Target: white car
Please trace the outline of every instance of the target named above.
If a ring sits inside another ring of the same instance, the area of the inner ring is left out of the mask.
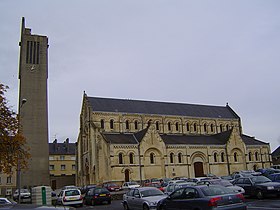
[[[124,189],[130,189],[140,187],[140,185],[136,182],[124,182],[121,188]]]
[[[60,192],[57,198],[57,202],[56,203],[57,205],[70,206],[74,205],[77,206],[83,206],[83,198],[79,189],[65,189]]]
[[[20,202],[23,203],[27,202],[31,202],[31,194],[29,190],[27,189],[20,189]],[[14,201],[18,201],[19,193],[18,194],[18,189],[16,189],[13,195],[13,199]]]
[[[14,205],[17,203],[13,201],[8,199],[9,198],[4,198],[0,197],[0,208],[2,204],[3,205]]]

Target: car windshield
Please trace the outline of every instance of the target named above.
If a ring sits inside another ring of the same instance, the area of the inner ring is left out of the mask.
[[[213,181],[215,182],[211,182],[216,185],[220,185],[226,187],[232,186],[234,185],[227,181]]]
[[[135,182],[129,182],[128,185],[139,185]]]
[[[29,190],[27,189],[21,189],[20,192],[23,193],[29,193]]]
[[[141,191],[142,198],[143,197],[147,197],[154,196],[164,195],[165,194],[161,191],[155,188],[156,189],[152,189]]]
[[[213,186],[206,186],[202,188],[201,189],[204,195],[207,196],[211,196],[220,195],[232,193],[232,191],[225,187],[216,185],[211,185]]]
[[[262,183],[271,182],[271,180],[264,176],[254,176],[256,177],[252,177],[251,179],[253,183]]]
[[[118,185],[113,183],[112,184],[108,184],[109,187],[118,187]]]
[[[65,196],[71,196],[80,195],[79,191],[77,190],[67,190],[69,191],[65,191]]]
[[[95,194],[100,194],[105,193],[105,194],[110,192],[106,189],[104,188],[96,188],[95,190]]]

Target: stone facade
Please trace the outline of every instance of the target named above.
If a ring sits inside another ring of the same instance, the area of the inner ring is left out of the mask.
[[[152,178],[196,177],[211,173],[219,176],[226,175],[236,171],[268,167],[271,165],[270,148],[269,144],[243,134],[240,117],[227,105],[223,107],[172,103],[96,98],[84,95],[80,117],[80,131],[77,144],[77,185],[97,184],[111,181],[119,183],[130,180],[141,181]]]

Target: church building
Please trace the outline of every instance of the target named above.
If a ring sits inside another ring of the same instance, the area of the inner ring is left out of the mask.
[[[146,179],[156,178],[193,177],[200,177],[210,173],[218,176],[227,175],[237,171],[269,167],[271,164],[270,145],[251,136],[243,134],[242,130],[241,119],[229,105],[221,106],[204,105],[124,99],[89,97],[84,92],[80,117],[80,131],[77,142],[77,172],[76,185],[81,186],[92,184],[100,184],[106,182],[113,182],[120,183],[132,180],[141,182]]]

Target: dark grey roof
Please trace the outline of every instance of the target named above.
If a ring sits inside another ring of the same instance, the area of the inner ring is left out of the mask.
[[[196,135],[174,134],[160,134],[160,136],[163,140],[166,145],[174,145],[178,144],[187,145],[225,145],[229,139],[232,132],[232,129],[227,131],[220,133],[212,135]],[[147,127],[146,129],[140,131],[136,133],[107,133],[102,135],[105,137],[106,141],[112,144],[136,144],[142,140],[147,131]],[[245,145],[267,145],[268,143],[263,142],[252,137],[245,135],[241,135],[242,140],[244,141]]]
[[[262,141],[258,140],[253,137],[246,135],[242,134],[244,135],[241,135],[242,140],[243,140],[246,145],[267,145],[270,143],[266,143]]]
[[[132,133],[103,133],[103,135],[105,139],[108,143],[115,144],[137,144],[137,142],[134,137]]]
[[[164,134],[160,135],[163,140],[165,143],[170,145],[174,144],[193,145],[225,145],[229,138],[231,134],[232,130],[230,130],[225,132],[213,135],[188,135],[168,134]]]
[[[76,144],[74,143],[65,143],[67,142],[62,143],[58,143],[54,142],[55,143],[49,143],[49,155],[75,155],[76,148]]]
[[[280,155],[280,146],[272,152],[272,157],[279,157]]]
[[[201,105],[178,103],[167,102],[145,101],[125,99],[102,98],[96,97],[88,97],[88,100],[94,112],[109,112],[132,113],[144,114],[163,115],[188,116],[193,117],[223,118],[233,119],[239,119],[239,116],[228,106],[221,106]]]

